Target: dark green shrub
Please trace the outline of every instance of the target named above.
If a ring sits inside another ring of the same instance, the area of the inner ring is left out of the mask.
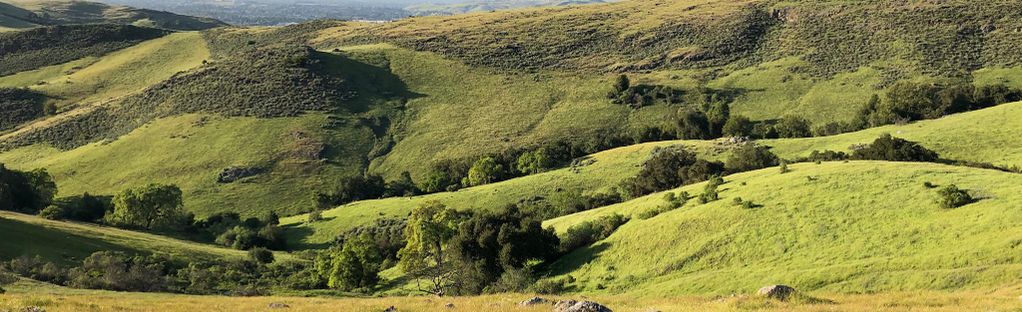
[[[968,204],[974,201],[973,197],[965,190],[959,189],[956,185],[952,184],[938,190],[941,197],[940,202],[941,207],[948,209],[957,208]]]
[[[725,163],[725,168],[728,172],[733,173],[742,172],[765,168],[777,165],[780,159],[771,152],[767,147],[750,143],[742,145],[732,150],[731,154]]]
[[[812,136],[811,123],[806,119],[796,116],[785,116],[778,121],[774,128],[778,137],[785,138],[795,138],[810,137]]]
[[[561,252],[566,253],[595,243],[608,237],[615,232],[617,228],[629,221],[627,217],[617,214],[604,216],[592,221],[587,221],[570,227],[560,239],[560,248]]]
[[[274,262],[274,256],[271,250],[261,247],[257,247],[249,250],[248,255],[250,260],[262,264],[268,264]]]
[[[645,161],[639,174],[625,181],[621,185],[622,190],[630,196],[635,197],[705,180],[724,171],[724,165],[718,162],[711,162],[696,158],[695,154],[680,146],[658,148],[653,151],[650,159]]]
[[[906,161],[925,162],[931,162],[939,160],[939,155],[915,142],[893,137],[889,134],[884,134],[869,145],[852,151],[851,159],[867,160]]]

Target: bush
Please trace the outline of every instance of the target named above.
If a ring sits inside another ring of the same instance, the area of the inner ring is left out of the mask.
[[[498,181],[504,177],[504,167],[492,157],[484,157],[475,162],[468,172],[468,174],[463,185],[466,186],[476,186],[490,183]]]
[[[273,253],[269,250],[265,248],[261,247],[257,247],[249,250],[248,253],[249,259],[257,263],[264,264],[269,264],[274,262],[274,257]]]
[[[884,134],[869,145],[852,151],[851,159],[866,160],[905,161],[930,162],[936,161],[940,158],[937,153],[925,148],[917,143],[898,138],[893,137],[889,134]]]
[[[563,253],[570,252],[579,248],[591,245],[608,237],[615,232],[617,228],[629,221],[627,217],[617,214],[604,216],[592,221],[583,222],[569,228],[560,240],[560,248]]]
[[[778,164],[779,158],[775,155],[766,147],[749,143],[734,149],[725,164],[725,169],[731,173],[743,172],[770,167]]]
[[[952,184],[939,190],[941,208],[950,209],[957,208],[968,204],[974,201],[973,197],[965,190],[959,189],[956,185]]]
[[[554,295],[559,294],[565,292],[567,288],[565,284],[565,280],[561,279],[543,279],[536,282],[530,287],[527,289],[531,292],[539,294],[550,295]]]
[[[811,123],[807,120],[803,118],[795,116],[785,116],[774,126],[777,136],[783,138],[795,138],[810,137],[812,136]]]
[[[63,209],[55,205],[51,205],[46,208],[40,211],[39,216],[40,217],[50,220],[63,220],[65,217],[65,213]]]
[[[651,158],[644,163],[639,174],[623,182],[621,187],[628,195],[635,197],[705,180],[724,171],[724,165],[718,162],[711,162],[696,158],[695,154],[680,146],[654,149]]]
[[[700,195],[698,199],[700,204],[704,204],[715,201],[719,199],[718,191],[717,190],[718,186],[724,184],[724,180],[718,176],[707,182],[707,184],[704,189],[704,192]]]
[[[724,125],[722,129],[722,135],[736,137],[751,137],[755,135],[754,128],[756,124],[746,117],[738,115],[732,115]]]

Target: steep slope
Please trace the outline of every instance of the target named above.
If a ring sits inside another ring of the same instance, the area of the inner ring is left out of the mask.
[[[792,172],[781,174],[775,167],[726,177],[718,201],[700,205],[692,199],[685,207],[645,220],[633,219],[604,241],[569,255],[555,266],[555,273],[574,276],[576,291],[626,293],[649,296],[688,293],[736,293],[765,284],[784,283],[805,290],[867,293],[880,291],[926,289],[950,289],[998,285],[1015,280],[1022,269],[1022,261],[1014,250],[1019,244],[1020,200],[1022,175],[988,170],[919,163],[838,162],[790,166]],[[547,222],[562,231],[573,224],[609,213],[635,214],[662,204],[660,193],[635,200]],[[955,184],[975,195],[979,201],[956,209],[942,209],[937,203],[937,190],[924,187],[924,181],[941,186]],[[746,209],[732,202],[736,198],[755,203],[756,208]],[[702,183],[679,189],[697,195],[703,188]]]
[[[111,25],[82,25],[78,26],[57,26],[36,28],[24,31],[0,33],[0,77],[23,71],[35,69],[45,66],[60,64],[89,56],[98,56],[136,44],[143,41],[164,36],[167,32],[161,30],[131,26]]]
[[[0,32],[6,31],[10,31],[38,26],[37,19],[32,12],[7,3],[0,3]]]
[[[4,0],[8,3],[0,3],[0,16],[6,15],[10,18],[37,25],[60,25],[105,23],[151,27],[174,30],[202,30],[216,27],[227,26],[223,22],[213,19],[180,15],[166,12],[111,5],[95,2],[72,0]],[[18,6],[17,14],[3,14],[3,7]],[[23,25],[23,27],[9,27],[12,28],[26,28],[32,25]]]
[[[67,63],[45,67],[0,78],[0,87],[27,88],[45,94],[52,99],[58,109],[65,110],[71,106],[83,106],[99,104],[137,92],[168,79],[174,75],[201,66],[210,56],[205,41],[199,33],[175,33],[163,37],[147,41],[98,57],[88,57]]]
[[[53,221],[12,212],[0,211],[0,230],[6,235],[0,242],[0,259],[6,260],[25,255],[29,256],[40,255],[46,260],[64,264],[79,261],[96,251],[110,250],[149,254],[160,254],[179,259],[204,260],[214,260],[228,258],[240,258],[245,256],[244,252],[163,237],[161,236],[89,224]]]

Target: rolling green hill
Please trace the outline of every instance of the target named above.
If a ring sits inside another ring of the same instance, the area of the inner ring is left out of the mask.
[[[0,229],[6,237],[0,241],[0,259],[8,259],[24,256],[40,255],[46,260],[64,264],[80,261],[96,251],[111,250],[148,254],[159,254],[178,259],[205,260],[213,260],[227,258],[240,258],[245,256],[244,252],[180,240],[167,238],[162,236],[82,223],[52,221],[33,216],[9,212],[0,211]]]
[[[638,173],[641,165],[653,148],[660,146],[685,145],[699,152],[704,158],[723,160],[729,155],[731,146],[717,141],[690,141],[681,140],[646,143],[609,150],[592,155],[593,164],[574,168],[567,168],[462,190],[409,198],[395,198],[357,202],[323,212],[325,221],[306,224],[306,214],[281,220],[293,227],[290,232],[292,241],[312,245],[330,242],[338,235],[357,226],[371,223],[375,219],[404,217],[411,209],[421,203],[435,200],[460,209],[494,209],[538,196],[547,197],[559,190],[581,190],[590,194],[611,192],[621,181]],[[768,140],[760,141],[781,157],[791,159],[807,156],[814,150],[828,150],[848,152],[851,145],[869,143],[881,135],[886,133],[916,141],[949,159],[989,163],[1004,167],[1022,166],[1022,154],[1016,151],[1022,144],[1017,138],[1022,137],[1022,130],[1009,121],[1022,117],[1022,103],[1011,103],[987,109],[904,125],[880,127],[836,136],[812,138]]]
[[[81,43],[85,48],[103,52],[48,56],[48,43],[22,55],[42,62],[16,62],[0,80],[0,86],[27,87],[48,97],[62,111],[3,135],[0,160],[15,169],[48,168],[61,186],[62,196],[84,192],[110,193],[150,182],[175,183],[184,189],[187,208],[201,216],[229,210],[252,216],[268,210],[295,215],[312,209],[314,193],[330,191],[342,177],[366,171],[394,179],[406,170],[419,182],[435,162],[472,161],[484,155],[531,148],[548,142],[567,141],[596,149],[623,144],[647,126],[672,128],[676,112],[687,106],[659,104],[635,109],[612,103],[606,97],[618,72],[626,72],[635,83],[668,86],[688,92],[704,87],[736,93],[731,111],[760,121],[800,113],[816,123],[848,120],[872,97],[897,80],[936,82],[963,79],[980,86],[1002,83],[1019,87],[1019,71],[1013,60],[1011,2],[980,6],[961,1],[906,6],[884,2],[722,1],[628,1],[602,5],[520,10],[442,17],[415,18],[384,24],[322,21],[284,27],[224,28],[197,33],[173,33],[130,26],[87,26],[115,30],[160,32],[152,36],[105,46],[101,43]],[[326,213],[334,220],[296,229],[296,240],[312,244],[329,241],[338,232],[384,213],[400,217],[414,201],[447,197],[464,208],[490,208],[546,194],[556,187],[603,193],[634,172],[651,146],[680,143],[669,141],[619,149],[594,156],[596,163],[582,168],[563,169],[523,179],[420,198],[362,202]],[[844,150],[853,143],[868,142],[884,131],[918,141],[950,158],[1017,166],[1013,154],[997,152],[995,144],[1011,144],[1013,126],[977,131],[967,123],[1017,115],[1016,104],[942,119],[821,138],[764,141],[783,157],[803,156],[816,149]],[[216,183],[217,174],[231,167],[254,167],[265,173],[234,183]],[[949,29],[951,12],[964,12],[960,37],[949,38],[939,31]],[[56,29],[71,33],[86,26],[64,26],[11,33],[42,32],[34,38],[58,38]],[[714,157],[724,157],[713,142],[689,142]],[[867,28],[895,45],[879,43],[856,36]],[[907,20],[916,34],[889,28]],[[864,11],[877,13],[875,20],[861,20]],[[45,10],[48,4],[22,5],[32,10]],[[937,26],[920,30],[919,19]],[[862,58],[846,58],[850,48]]]
[[[998,285],[1015,280],[1022,268],[1017,253],[1011,252],[1021,241],[1016,227],[1022,214],[1018,207],[1021,175],[988,170],[913,163],[859,162],[791,165],[792,171],[782,175],[776,167],[726,177],[719,201],[701,205],[692,200],[686,206],[646,220],[633,219],[606,240],[561,259],[555,266],[557,274],[574,276],[576,291],[628,293],[649,296],[685,293],[718,293],[739,292],[764,284],[785,283],[801,289],[859,293],[920,289],[950,289]],[[610,213],[635,214],[662,204],[660,193],[635,200],[549,221],[547,224],[562,230],[581,221]],[[942,209],[937,203],[937,190],[924,187],[924,181],[940,185],[955,184],[977,195],[978,202],[954,209]],[[750,210],[733,204],[734,197],[757,204]],[[702,183],[679,189],[698,195],[703,189]]]

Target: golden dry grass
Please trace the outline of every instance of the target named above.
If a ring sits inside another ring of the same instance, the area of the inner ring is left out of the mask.
[[[24,282],[12,288],[8,294],[0,295],[0,311],[17,311],[29,306],[39,306],[50,312],[79,311],[159,311],[163,312],[224,311],[346,311],[358,312],[381,311],[393,305],[399,311],[446,311],[529,312],[552,311],[549,305],[522,307],[517,303],[533,296],[526,294],[510,294],[464,297],[309,298],[303,297],[232,297],[108,292],[103,291],[75,290]],[[549,299],[581,299],[599,302],[618,312],[683,311],[1018,311],[1022,304],[1018,296],[1022,287],[1016,286],[981,291],[892,293],[862,295],[844,295],[810,294],[834,302],[817,304],[795,303],[784,303],[746,295],[722,297],[701,297],[639,298],[619,296],[609,296],[588,298],[579,296],[550,296]],[[270,309],[270,303],[288,304],[289,309]],[[454,308],[446,307],[449,302]]]

